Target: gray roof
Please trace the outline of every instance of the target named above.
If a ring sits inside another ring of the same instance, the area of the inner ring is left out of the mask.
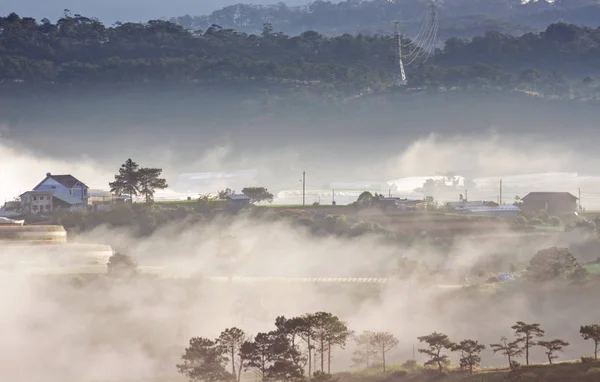
[[[521,199],[523,200],[529,200],[533,199],[542,200],[564,200],[566,199],[577,200],[578,198],[568,192],[531,192]]]
[[[250,199],[247,195],[243,194],[233,194],[231,195],[227,195],[227,199],[234,200],[248,200]]]
[[[40,186],[46,179],[51,178],[55,180],[58,183],[69,189],[71,189],[76,186],[79,182],[84,188],[88,188],[85,184],[73,176],[69,174],[65,175],[53,175],[47,172],[46,177],[43,181],[38,184],[34,189]]]

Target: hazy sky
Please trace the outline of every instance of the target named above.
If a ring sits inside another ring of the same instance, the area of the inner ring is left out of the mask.
[[[178,0],[162,1],[128,0],[124,1],[118,0],[106,0],[102,1],[92,0],[1,0],[0,5],[0,14],[4,15],[14,12],[39,19],[45,17],[54,20],[60,16],[65,8],[73,12],[96,17],[107,23],[112,23],[116,21],[143,21],[165,17],[179,16],[187,14],[198,15],[209,13],[222,7],[238,3],[271,4],[281,2],[280,0],[261,0],[257,1],[229,0]],[[285,3],[292,5],[305,4],[308,0],[286,0]]]

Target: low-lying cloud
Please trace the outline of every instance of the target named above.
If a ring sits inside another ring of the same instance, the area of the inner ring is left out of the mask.
[[[566,171],[581,171],[585,168],[591,168],[590,163],[582,163],[583,154],[578,155],[571,147],[566,147],[558,143],[545,142],[524,136],[510,136],[490,135],[485,137],[460,135],[452,136],[441,136],[433,133],[412,143],[408,148],[388,162],[386,172],[388,178],[393,179],[406,176],[416,176],[452,173],[472,177],[497,176]]]
[[[446,288],[424,284],[417,278],[375,286],[358,284],[326,285],[303,283],[235,283],[208,281],[203,276],[342,277],[393,277],[402,256],[434,265],[457,266],[467,272],[470,267],[498,253],[497,242],[466,238],[451,245],[446,256],[425,243],[406,245],[383,242],[374,237],[343,238],[331,237],[317,238],[284,222],[250,220],[239,218],[233,221],[217,221],[192,225],[178,221],[143,239],[132,237],[125,231],[102,227],[73,239],[88,242],[108,243],[127,250],[142,267],[163,267],[163,278],[143,277],[133,281],[80,277],[80,282],[64,276],[24,276],[17,272],[3,273],[0,279],[0,299],[4,304],[0,319],[6,335],[0,343],[0,365],[6,378],[39,382],[136,379],[172,375],[179,357],[191,336],[216,337],[225,327],[238,326],[250,333],[272,329],[274,318],[279,315],[293,316],[316,311],[330,311],[347,321],[353,330],[387,330],[398,336],[401,345],[389,355],[389,362],[400,362],[412,358],[412,346],[420,347],[415,337],[440,330],[455,340],[474,338],[486,343],[496,342],[501,335],[511,335],[510,327],[516,320],[539,321],[552,337],[563,338],[573,343],[563,358],[575,358],[587,353],[589,345],[579,339],[577,325],[592,322],[600,310],[589,306],[585,290],[536,291],[525,287],[508,292]],[[537,248],[528,238],[513,241],[514,246],[526,250],[517,255],[511,252],[497,270],[508,270],[508,260],[525,263]],[[350,368],[352,344],[346,351],[334,351],[333,371]],[[505,360],[488,352],[484,356],[484,365],[501,365]],[[542,362],[545,356],[536,349],[533,359]],[[460,280],[439,280],[437,284],[453,284]],[[28,255],[21,250],[13,258],[20,259]]]

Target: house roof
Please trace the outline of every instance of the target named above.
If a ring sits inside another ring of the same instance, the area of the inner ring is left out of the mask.
[[[53,197],[70,205],[75,205],[79,203],[82,203],[82,200],[70,195],[62,195],[54,194]]]
[[[473,212],[494,212],[511,211],[518,212],[522,210],[517,206],[511,205],[500,205],[496,206],[478,206],[467,208],[464,209]]]
[[[20,195],[19,196],[19,197],[23,197],[25,195],[30,195],[28,194],[35,195],[53,195],[55,191],[51,190],[41,190],[37,191],[35,190],[33,191],[27,191]]]
[[[525,201],[525,200],[529,199],[546,200],[556,200],[565,199],[578,200],[578,198],[568,192],[531,192],[521,199]]]
[[[460,202],[448,202],[447,204],[448,206],[457,210],[469,210],[474,208],[485,207],[497,207],[498,203],[490,201],[462,201]]]
[[[250,199],[247,195],[243,194],[230,194],[232,195],[227,195],[227,199],[236,200],[248,200]]]
[[[83,183],[73,176],[69,174],[63,175],[53,175],[47,172],[46,176],[34,189],[38,187],[45,181],[50,178],[54,180],[65,187],[71,189],[79,183],[85,188],[89,187]]]

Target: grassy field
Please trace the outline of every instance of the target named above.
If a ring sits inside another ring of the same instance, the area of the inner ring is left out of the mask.
[[[585,267],[591,275],[592,274],[596,274],[600,275],[600,263],[595,263],[597,264],[591,264],[585,265]]]
[[[163,205],[178,204],[192,204],[197,202],[197,199],[193,199],[189,200],[184,199],[182,200],[170,200],[156,201],[155,204]]]
[[[385,373],[369,371],[346,372],[337,374],[340,382],[431,382],[435,381],[458,382],[497,382],[515,380],[523,382],[569,382],[573,381],[592,382],[600,382],[600,363],[596,362],[586,363],[575,362],[571,363],[559,363],[552,365],[534,365],[521,367],[519,372],[520,378],[510,379],[508,369],[485,369],[472,375],[456,370],[447,372],[442,376],[432,369],[420,369],[410,373],[399,366],[394,365]]]

